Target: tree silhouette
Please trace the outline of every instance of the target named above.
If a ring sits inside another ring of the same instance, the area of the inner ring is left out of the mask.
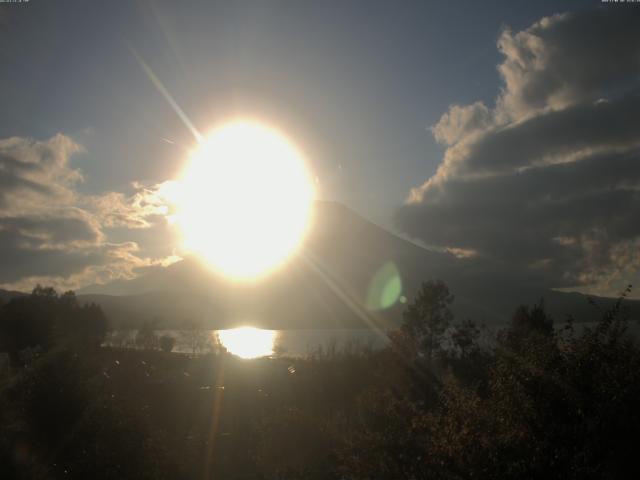
[[[196,355],[211,345],[211,338],[208,331],[204,327],[202,322],[187,321],[185,324],[185,328],[181,333],[184,343],[189,347],[192,352],[192,355]]]
[[[170,353],[173,349],[175,345],[176,341],[177,340],[173,337],[169,335],[164,335],[160,337],[159,341],[159,345],[161,350],[167,353]]]
[[[405,337],[404,341],[413,345],[418,356],[425,359],[429,363],[442,347],[443,336],[451,324],[453,317],[450,306],[454,299],[445,283],[440,280],[432,280],[422,284],[413,302],[409,304],[403,314],[404,322],[402,326],[402,331]]]
[[[135,340],[135,344],[140,348],[148,350],[156,350],[159,346],[159,338],[156,332],[156,326],[159,320],[156,319],[144,322],[138,330],[136,334]]]
[[[97,348],[104,339],[107,328],[107,320],[100,307],[94,304],[80,305],[74,293],[69,291],[59,296],[53,288],[38,285],[29,296],[13,298],[0,309],[0,347],[7,351],[14,362],[18,359],[18,353],[27,348],[37,348],[46,351],[56,344],[71,344],[76,348]]]

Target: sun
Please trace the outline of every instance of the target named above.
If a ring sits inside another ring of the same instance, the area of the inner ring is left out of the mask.
[[[245,121],[236,121],[222,126],[202,141],[190,158],[185,169],[176,183],[178,187],[176,220],[181,232],[185,249],[196,253],[215,269],[227,276],[242,280],[257,279],[275,270],[297,250],[309,226],[314,190],[303,156],[281,133],[260,123]]]

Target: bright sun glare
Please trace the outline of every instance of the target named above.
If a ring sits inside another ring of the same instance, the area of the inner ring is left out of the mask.
[[[181,231],[186,249],[197,253],[217,270],[235,279],[255,279],[272,271],[284,262],[298,247],[308,227],[313,193],[313,186],[302,157],[285,137],[273,129],[257,123],[239,121],[224,125],[203,141],[191,157],[187,166],[177,183],[177,210],[176,219]]]
[[[251,327],[241,327],[227,330],[222,330],[218,332],[219,338],[221,343],[229,352],[242,358],[249,359],[272,355],[277,332],[272,330],[264,330]]]

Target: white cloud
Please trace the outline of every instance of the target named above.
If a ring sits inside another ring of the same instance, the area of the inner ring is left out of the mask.
[[[103,283],[117,279],[132,278],[137,268],[168,262],[164,256],[150,257],[142,255],[137,243],[130,241],[115,243],[109,240],[109,228],[146,229],[163,222],[166,209],[152,188],[136,185],[134,193],[128,196],[118,192],[110,192],[100,195],[82,195],[75,187],[85,179],[81,171],[70,166],[70,157],[84,149],[68,136],[59,134],[45,141],[16,137],[0,140],[0,257],[0,287],[29,290],[37,283],[53,285],[59,288],[75,288],[94,283]]]
[[[431,128],[432,133],[437,141],[448,145],[452,145],[462,139],[466,138],[476,132],[486,130],[493,122],[492,114],[483,102],[477,102],[471,105],[465,106],[453,105],[441,118],[437,124]]]

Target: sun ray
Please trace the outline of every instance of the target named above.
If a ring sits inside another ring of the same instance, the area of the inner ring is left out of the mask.
[[[187,128],[193,135],[199,144],[203,139],[202,136],[185,113],[150,67],[132,46],[128,45],[130,51],[136,59],[147,76],[169,104]]]

